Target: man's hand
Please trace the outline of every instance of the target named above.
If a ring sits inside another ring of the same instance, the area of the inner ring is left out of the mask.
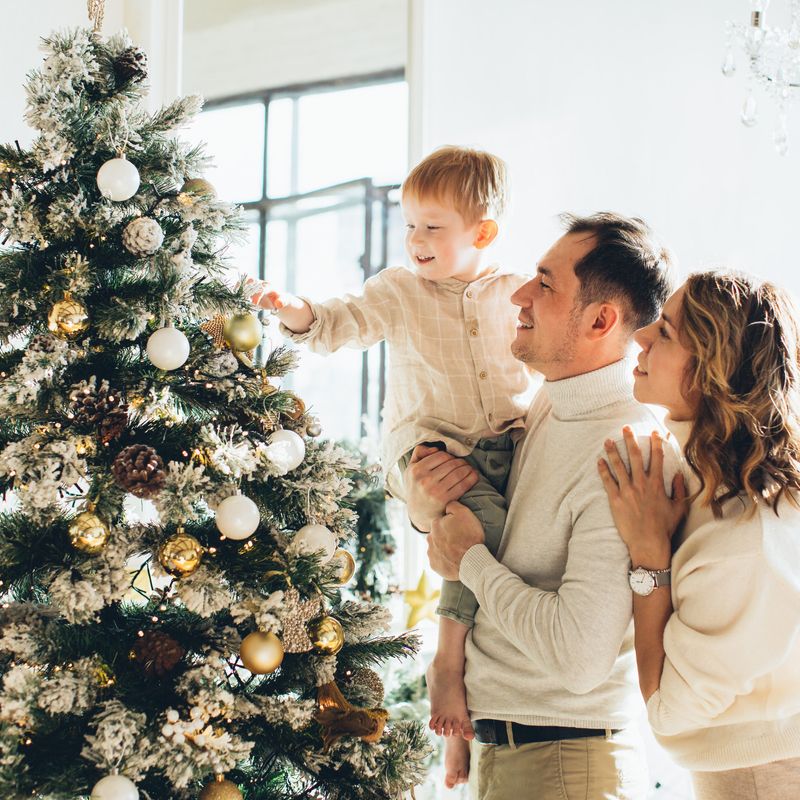
[[[430,531],[432,522],[443,514],[448,503],[457,500],[478,482],[478,473],[463,460],[455,457],[445,451],[419,444],[414,450],[408,466],[404,474],[407,507],[410,519],[420,531]]]
[[[476,544],[484,544],[485,537],[482,525],[469,508],[457,502],[450,502],[446,507],[445,516],[434,519],[427,541],[430,567],[444,578],[450,580],[458,580],[461,561],[468,550]]]

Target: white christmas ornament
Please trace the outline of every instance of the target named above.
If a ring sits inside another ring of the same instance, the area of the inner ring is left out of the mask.
[[[103,196],[113,201],[126,201],[135,195],[140,185],[140,177],[137,168],[125,158],[116,158],[103,163],[97,174],[97,184],[100,191]]]
[[[134,255],[140,257],[154,254],[162,245],[164,238],[163,230],[156,220],[148,217],[138,217],[127,224],[122,235],[123,246]]]
[[[124,776],[117,774],[112,774],[101,779],[93,788],[90,796],[90,800],[139,800],[139,793],[134,783]]]
[[[153,365],[162,370],[173,370],[182,366],[186,361],[190,352],[190,345],[186,336],[179,330],[173,327],[165,327],[154,332],[148,339],[146,350],[149,358]]]
[[[234,495],[223,500],[218,506],[216,512],[216,524],[220,532],[228,539],[239,540],[249,537],[258,527],[260,520],[260,514],[257,506],[251,499],[243,495]]]
[[[286,467],[286,471],[291,471],[301,464],[305,456],[305,443],[301,436],[293,431],[285,429],[280,429],[271,434],[267,442],[271,448],[276,445],[280,445],[283,452],[280,459],[282,465]]]
[[[323,525],[315,524],[309,524],[300,529],[296,534],[294,538],[294,543],[299,552],[312,553],[322,551],[322,562],[324,563],[330,560],[333,556],[337,547],[337,539],[333,533]]]

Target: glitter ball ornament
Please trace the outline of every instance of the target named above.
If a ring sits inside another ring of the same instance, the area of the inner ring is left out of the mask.
[[[347,695],[349,700],[363,706],[374,707],[380,706],[384,701],[385,688],[380,676],[374,671],[365,667],[352,670],[346,670],[343,675],[337,675],[337,679],[347,690]]]
[[[106,198],[118,202],[128,200],[136,194],[140,184],[140,178],[138,170],[133,164],[123,157],[119,157],[105,162],[98,171],[96,181],[101,194]]]
[[[336,550],[337,542],[336,536],[325,526],[317,524],[311,524],[303,527],[297,532],[294,538],[294,544],[299,552],[308,553],[316,553],[320,551],[322,564],[328,562],[333,556]]]
[[[202,562],[204,548],[197,539],[181,529],[163,543],[158,550],[158,560],[164,570],[169,574],[175,577],[186,577],[195,572]]]
[[[148,339],[146,351],[151,363],[159,369],[167,371],[179,368],[186,362],[190,352],[190,344],[186,336],[179,329],[169,326],[155,331]]]
[[[338,567],[337,581],[337,585],[342,586],[349,582],[355,573],[356,569],[356,563],[353,555],[343,549],[337,549],[331,559],[331,565]]]
[[[254,533],[260,523],[260,513],[256,504],[249,498],[243,495],[234,495],[222,501],[218,506],[216,512],[216,524],[221,533],[227,538],[235,540],[245,539]]]
[[[306,447],[302,437],[293,431],[285,429],[281,429],[273,432],[268,439],[268,445],[280,444],[286,451],[285,458],[281,459],[288,472],[295,469],[300,465],[305,457]]]
[[[217,193],[215,187],[208,180],[201,178],[194,178],[186,180],[181,188],[181,192],[189,194],[204,196],[215,198]]]
[[[63,299],[55,303],[48,314],[48,329],[59,338],[66,339],[75,339],[87,330],[89,326],[89,317],[87,309],[78,301],[73,298],[69,292],[65,292]]]
[[[138,217],[127,224],[122,234],[122,243],[126,250],[138,257],[153,255],[162,245],[164,238],[164,233],[159,223],[154,219],[147,217]]]
[[[233,351],[246,352],[254,349],[260,344],[263,336],[263,327],[258,317],[253,314],[246,313],[233,315],[225,323],[223,334],[226,342]]]
[[[294,653],[309,652],[314,647],[307,633],[307,625],[310,620],[320,616],[323,610],[321,597],[313,597],[303,602],[296,587],[289,587],[284,594],[284,609],[281,614],[283,627],[282,632],[282,641],[285,652]]]
[[[243,800],[243,796],[235,784],[225,779],[223,775],[217,774],[213,782],[206,785],[199,796],[199,800]]]
[[[76,550],[89,555],[99,554],[104,548],[110,536],[110,529],[103,520],[91,511],[84,511],[76,516],[68,525],[68,536],[71,544]]]
[[[139,800],[139,793],[134,783],[124,776],[117,774],[112,774],[101,779],[93,788],[90,796],[90,800]]]
[[[274,672],[281,665],[284,655],[284,649],[280,639],[271,632],[256,631],[243,638],[240,649],[240,658],[245,668],[253,674],[268,674]]]
[[[315,650],[320,653],[327,655],[334,655],[342,649],[344,642],[344,631],[339,621],[332,617],[328,616],[324,616],[311,622],[308,627],[308,633]]]

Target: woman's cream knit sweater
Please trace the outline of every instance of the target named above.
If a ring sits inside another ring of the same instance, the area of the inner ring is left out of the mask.
[[[746,519],[744,501],[735,498],[725,504],[723,517],[717,520],[699,499],[693,503],[681,532],[681,543],[672,560],[672,598],[674,611],[665,628],[664,643],[666,658],[659,688],[647,703],[649,720],[658,740],[679,764],[694,771],[715,771],[749,766],[800,756],[800,510],[782,499],[778,515],[764,502]],[[688,437],[690,423],[666,422],[683,448]],[[696,476],[690,476],[690,489],[697,489]]]

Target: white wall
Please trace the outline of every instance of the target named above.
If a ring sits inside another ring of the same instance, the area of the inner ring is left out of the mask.
[[[222,4],[217,0],[189,0],[186,5],[185,26],[184,91],[201,93],[211,98],[268,88],[371,73],[405,66],[407,46],[407,0],[231,0]]]
[[[0,142],[9,142],[18,139],[23,146],[30,144],[35,134],[24,122],[25,98],[23,86],[27,73],[41,66],[43,53],[39,50],[41,38],[56,30],[81,26],[90,27],[86,0],[34,0],[28,3],[15,0],[4,4],[4,24],[6,32],[0,52],[0,97],[3,103],[0,118]],[[137,44],[148,52],[151,89],[150,104],[153,108],[175,96],[179,90],[180,42],[182,30],[181,15],[182,0],[107,0],[102,33],[107,36],[126,26]]]
[[[772,145],[773,113],[762,113],[759,126],[746,130],[738,120],[745,93],[742,58],[735,78],[723,78],[720,69],[725,50],[724,25],[727,18],[749,19],[749,0],[605,0],[601,3],[582,0],[494,0],[490,11],[483,0],[414,0],[410,71],[418,148],[413,157],[444,143],[470,144],[495,151],[509,162],[513,184],[513,208],[499,253],[514,268],[530,268],[559,231],[553,217],[562,210],[585,212],[607,208],[645,217],[677,254],[686,271],[713,264],[727,264],[763,274],[800,292],[795,233],[800,197],[800,115],[795,109],[790,120],[791,147],[787,157],[779,157]],[[780,13],[787,0],[774,0],[769,9]]]

